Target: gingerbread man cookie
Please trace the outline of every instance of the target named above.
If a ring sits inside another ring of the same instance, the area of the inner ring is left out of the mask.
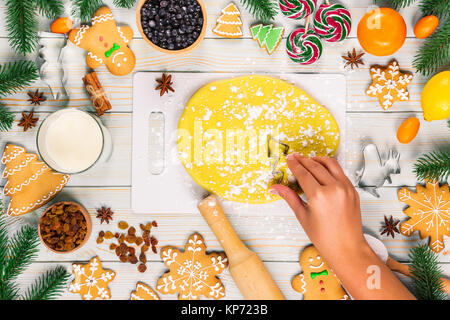
[[[292,284],[293,289],[303,294],[304,296],[304,300],[349,300],[349,297],[341,285],[340,281],[331,269],[315,247],[311,245],[304,249],[301,254],[299,263],[303,271],[303,273],[294,277]]]
[[[117,27],[115,20],[111,11],[108,7],[100,7],[94,14],[92,21],[92,26],[83,26],[79,28],[71,30],[69,34],[69,40],[79,47],[88,51],[86,59],[87,65],[91,68],[95,69],[104,64],[113,75],[122,76],[129,74],[134,69],[136,60],[134,52],[127,46],[133,37],[133,32],[131,28],[127,26],[123,27]]]

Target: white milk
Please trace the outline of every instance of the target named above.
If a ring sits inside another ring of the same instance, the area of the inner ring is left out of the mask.
[[[103,134],[99,123],[88,113],[74,109],[63,109],[52,114],[43,122],[39,130],[38,137],[38,148],[42,158],[52,168],[57,171],[65,173],[76,173],[84,171],[93,165],[99,158],[102,152],[103,146]]]

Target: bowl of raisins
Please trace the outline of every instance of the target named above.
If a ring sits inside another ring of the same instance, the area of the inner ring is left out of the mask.
[[[185,53],[196,48],[203,39],[206,29],[206,19],[207,15],[205,7],[201,0],[140,0],[137,10],[137,25],[140,32],[145,41],[153,47],[158,50],[165,53]]]

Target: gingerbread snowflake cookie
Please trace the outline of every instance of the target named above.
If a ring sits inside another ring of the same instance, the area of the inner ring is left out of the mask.
[[[108,7],[100,7],[94,14],[91,27],[86,25],[76,29],[72,29],[69,34],[69,40],[79,47],[88,51],[86,62],[90,68],[95,69],[104,64],[113,75],[122,76],[129,74],[134,69],[136,60],[133,51],[127,46],[133,37],[133,31],[129,26],[117,27],[115,20],[111,11]]]
[[[73,271],[75,278],[69,287],[69,292],[74,293],[79,293],[83,300],[96,300],[97,298],[104,299],[111,299],[110,291],[108,287],[108,283],[114,280],[116,273],[109,270],[104,270],[98,257],[95,257],[90,260],[88,264],[73,264]]]
[[[331,269],[315,247],[311,245],[304,249],[301,254],[299,263],[303,271],[304,272],[294,277],[292,281],[292,286],[294,290],[303,294],[304,296],[304,300],[348,300],[349,297],[341,285],[340,281]]]
[[[178,293],[178,299],[183,300],[199,300],[201,295],[210,298],[219,299],[225,297],[225,288],[221,281],[215,276],[222,272],[228,265],[227,259],[224,253],[214,253],[206,254],[206,246],[203,238],[200,234],[196,233],[190,236],[183,252],[176,248],[168,246],[161,249],[161,258],[165,264],[170,270],[163,275],[157,282],[156,290],[163,294],[173,294]]]
[[[400,232],[404,235],[409,236],[416,231],[419,231],[421,239],[430,237],[429,247],[437,253],[441,252],[444,248],[444,235],[450,238],[450,199],[449,184],[444,184],[441,188],[438,182],[426,182],[426,186],[417,185],[415,194],[407,188],[403,188],[399,190],[398,195],[399,200],[410,206],[403,211],[410,218],[400,225]]]
[[[380,104],[384,110],[386,110],[393,106],[394,101],[409,101],[409,92],[407,91],[407,87],[411,82],[413,77],[412,74],[401,72],[397,60],[392,60],[387,67],[377,66],[372,66],[370,69],[370,74],[373,82],[365,92],[369,96],[378,98]]]
[[[138,284],[137,282],[136,290],[131,293],[131,300],[160,300],[160,298],[156,292],[149,286],[143,283],[139,282]]]

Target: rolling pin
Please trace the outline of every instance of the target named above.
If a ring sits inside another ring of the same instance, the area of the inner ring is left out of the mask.
[[[285,298],[261,260],[258,255],[247,248],[242,242],[237,235],[215,196],[211,195],[201,201],[198,205],[199,210],[223,247],[228,259],[230,273],[243,296],[248,300],[285,300]]]

